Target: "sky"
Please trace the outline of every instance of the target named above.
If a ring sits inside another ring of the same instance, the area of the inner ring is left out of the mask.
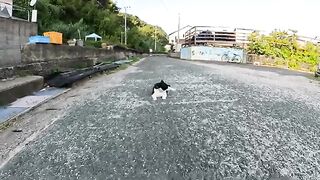
[[[141,19],[148,23],[162,27],[168,34],[178,29],[178,17],[180,12],[181,22],[181,27],[188,25],[195,26],[199,25],[204,26],[219,26],[235,28],[244,28],[255,29],[269,32],[275,29],[287,30],[289,29],[298,30],[298,34],[301,35],[312,37],[320,36],[320,23],[319,19],[320,15],[319,11],[320,5],[320,0],[115,0],[115,1],[119,7],[130,6],[128,10],[129,14],[137,15]]]

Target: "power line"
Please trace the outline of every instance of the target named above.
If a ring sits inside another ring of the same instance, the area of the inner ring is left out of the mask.
[[[162,3],[166,11],[172,12],[171,11],[170,9],[169,9],[165,0],[161,0]]]

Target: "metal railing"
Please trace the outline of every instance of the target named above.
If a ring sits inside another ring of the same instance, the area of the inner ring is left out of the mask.
[[[234,29],[223,27],[201,26],[195,26],[190,29],[184,34],[185,41],[184,46],[205,45],[213,46],[232,47],[236,46],[240,47],[244,47],[245,45],[249,43],[248,38],[251,33],[255,31],[254,30],[248,29],[242,29],[232,28]]]

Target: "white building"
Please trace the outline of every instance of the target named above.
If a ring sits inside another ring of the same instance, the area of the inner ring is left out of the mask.
[[[252,33],[256,31],[256,30],[251,29],[237,28],[235,29],[236,35],[236,42],[240,44],[248,44],[249,42],[249,38]]]
[[[171,50],[171,46],[173,48],[175,52],[180,52],[181,47],[182,43],[183,45],[185,40],[184,38],[184,34],[193,26],[187,25],[187,26],[180,28],[180,29],[179,34],[177,30],[169,34],[168,36],[170,48],[169,50]],[[179,36],[178,38],[178,33],[179,35]],[[167,47],[169,47],[168,45]]]

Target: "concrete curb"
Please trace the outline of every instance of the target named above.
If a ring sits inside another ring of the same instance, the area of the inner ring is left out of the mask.
[[[251,67],[264,68],[268,68],[276,70],[285,70],[289,72],[296,73],[300,73],[306,75],[304,76],[314,75],[314,73],[312,72],[303,71],[299,70],[295,70],[286,68],[282,68],[277,66],[265,65],[255,65],[252,63],[233,63],[217,61],[198,60],[190,60],[182,59],[170,58],[172,59],[189,62],[194,63],[212,64],[219,65],[231,65],[229,66],[235,65],[239,65],[236,67],[244,68]]]
[[[27,113],[48,102],[49,101],[54,99],[70,91],[72,89],[70,88],[68,89],[67,89],[62,92],[47,99],[43,101],[38,104],[36,104],[36,105],[29,108],[24,111],[17,114],[12,117],[8,118],[8,119],[1,123],[0,124],[1,125],[6,124],[10,123],[9,124],[15,121],[22,116]]]
[[[20,77],[13,80],[5,81],[1,81],[0,84],[0,106],[3,106],[11,103],[15,101],[20,98],[27,96],[33,93],[33,92],[41,90],[43,87],[44,82],[44,78],[41,76],[26,76],[24,77]]]
[[[314,74],[314,72],[307,71],[297,70],[287,68],[283,68],[278,66],[266,65],[260,65],[256,67],[267,67],[271,68],[282,69],[291,71],[303,73],[310,74]],[[246,63],[254,66],[257,66],[252,63]]]

